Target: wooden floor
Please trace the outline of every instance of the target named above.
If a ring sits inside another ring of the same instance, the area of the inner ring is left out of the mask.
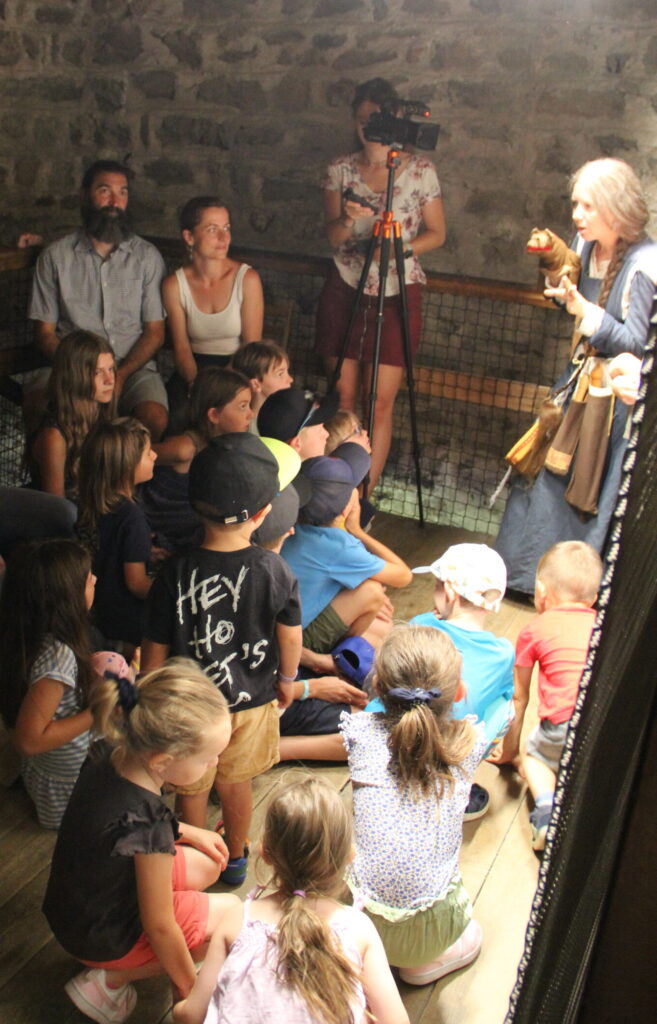
[[[434,985],[416,988],[399,984],[412,1024],[502,1024],[522,949],[526,924],[537,877],[538,859],[531,849],[524,785],[514,772],[483,763],[478,770],[475,779],[490,790],[491,802],[487,814],[477,821],[465,824],[461,863],[462,874],[484,932],[484,946],[476,963]],[[55,834],[38,828],[30,803],[18,781],[7,787],[11,774],[7,745],[0,742],[0,983],[0,1021],[15,1024],[81,1024],[87,1020],[71,1005],[63,991],[63,983],[76,971],[76,964],[55,942],[40,911]],[[452,542],[487,540],[455,529],[428,526],[421,530],[411,521],[380,515],[373,532],[414,566],[432,561]],[[169,985],[164,979],[138,983],[139,1002],[132,1019],[137,1024],[157,1024],[166,1018],[169,1006]],[[432,607],[433,577],[421,575],[406,590],[391,595],[400,621]],[[529,605],[505,600],[500,613],[490,616],[486,627],[512,641],[533,612]],[[297,770],[288,764],[279,766],[254,781],[255,808],[251,840],[259,837],[270,792],[284,773]],[[318,771],[350,800],[346,765],[313,765],[310,770]],[[250,864],[249,877],[238,893],[244,896],[254,884],[254,866]],[[535,725],[535,706],[526,717],[525,730]],[[209,819],[214,825],[218,809],[212,806]]]

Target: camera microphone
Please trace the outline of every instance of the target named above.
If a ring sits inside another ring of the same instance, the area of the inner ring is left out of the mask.
[[[408,117],[412,116],[425,117],[430,117],[430,108],[420,101],[402,101],[402,105],[404,109],[404,115]]]

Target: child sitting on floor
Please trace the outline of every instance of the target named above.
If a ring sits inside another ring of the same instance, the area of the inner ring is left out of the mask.
[[[89,555],[78,543],[68,539],[52,539],[30,542],[17,549],[10,558],[0,600],[0,662],[2,666],[2,686],[0,690],[0,711],[21,759],[21,774],[26,788],[35,805],[40,826],[57,830],[87,753],[92,720],[88,705],[89,693],[98,673],[111,664],[113,670],[127,675],[127,665],[119,655],[100,652],[92,655],[89,611],[93,602],[95,583]]]
[[[381,936],[389,963],[400,968],[400,978],[408,984],[425,985],[473,961],[481,948],[482,934],[479,924],[472,919],[472,907],[460,877],[458,863],[461,846],[463,815],[467,804],[472,776],[488,744],[482,726],[452,718],[453,703],[463,696],[460,656],[448,636],[432,628],[404,625],[395,627],[384,640],[375,660],[373,687],[383,704],[383,711],[345,716],[341,724],[353,787],[356,856],[346,875],[357,906],[363,906]]]
[[[225,916],[213,939],[190,997],[174,1006],[173,1017],[176,1024],[224,1024],[229,1021],[289,1021],[295,1024],[340,1024],[365,1020],[366,1008],[379,1024],[408,1024],[408,1017],[387,964],[381,942],[369,919],[360,911],[337,902],[343,871],[352,854],[352,832],[350,816],[337,791],[320,779],[309,777],[284,786],[268,806],[261,846],[261,859],[271,870],[271,883],[252,892],[244,904],[235,907]]]
[[[194,456],[205,447],[211,438],[225,433],[247,431],[254,417],[250,407],[251,394],[248,382],[243,375],[231,369],[209,365],[202,368],[197,375],[191,389],[189,427],[184,433],[169,437],[154,446],[157,456],[157,463],[152,479],[140,488],[140,498],[151,528],[156,535],[158,545],[168,551],[176,552],[199,546],[203,537],[203,523],[189,503],[188,488],[188,472]]]
[[[239,885],[245,879],[252,805],[252,779],[278,762],[278,697],[284,707],[290,702],[301,649],[300,612],[296,580],[280,556],[251,544],[251,536],[267,515],[272,497],[298,473],[299,459],[288,445],[273,441],[276,458],[262,440],[248,433],[234,433],[215,438],[193,460],[189,476],[189,501],[204,519],[205,535],[202,547],[166,561],[149,595],[142,659],[144,671],[162,665],[170,653],[195,657],[225,696],[231,712],[232,739],[217,763],[193,785],[178,790],[178,806],[182,819],[201,826],[205,824],[208,797],[214,783],[219,794],[230,859],[221,877],[226,884]]]
[[[530,817],[533,850],[544,850],[548,825],[551,815],[558,767],[569,723],[575,705],[596,616],[593,606],[596,601],[602,573],[601,559],[593,547],[583,541],[565,541],[552,546],[538,562],[535,586],[535,604],[538,614],[519,634],[516,645],[514,702],[516,716],[499,750],[493,753],[491,760],[498,764],[517,762],[528,783],[535,805]],[[523,755],[519,758],[520,738],[529,697],[533,665],[538,665],[539,724],[528,737]]]
[[[347,441],[359,444],[371,455],[371,448],[367,431],[353,411],[339,409],[331,419],[325,424],[328,435],[325,447],[325,455],[333,454],[336,448]]]
[[[120,1024],[132,1013],[138,996],[130,982],[167,973],[180,998],[189,994],[195,979],[194,958],[203,958],[208,942],[235,897],[201,892],[214,883],[227,858],[224,844],[217,834],[179,824],[160,795],[164,784],[191,784],[213,764],[229,740],[230,722],[224,698],[191,661],[178,661],[141,678],[137,685],[122,677],[99,680],[90,698],[96,736],[102,737],[83,767],[64,816],[55,848],[43,908],[54,935],[67,952],[90,968],[70,980],[64,988],[76,1007],[94,1021]]]
[[[506,587],[506,570],[502,558],[488,545],[464,543],[451,546],[432,565],[416,567],[413,574],[432,573],[435,578],[434,610],[415,616],[410,622],[415,625],[431,626],[442,630],[451,638],[463,661],[462,675],[465,686],[465,696],[454,706],[454,717],[459,719],[468,714],[485,723],[491,745],[506,731],[513,716],[513,678],[514,648],[508,639],[502,638],[483,628],[488,615],[498,612]],[[489,793],[475,782],[464,820],[473,820],[483,815],[489,805]]]
[[[137,485],[151,479],[156,455],[151,447],[149,430],[134,418],[123,418],[110,423],[102,424],[85,440],[80,457],[78,535],[92,555],[92,570],[97,578],[94,612],[94,619],[109,647],[124,655],[129,662],[141,640],[145,599],[153,582],[146,571],[151,555],[151,532],[144,511],[134,498]]]
[[[302,461],[314,457],[323,455],[328,434],[324,425],[336,412],[339,399],[338,392],[332,392],[320,399],[312,393],[293,387],[288,387],[271,394],[261,408],[257,420],[258,432],[262,436],[275,438],[288,444],[297,451]]]
[[[263,340],[242,345],[234,354],[231,360],[232,368],[242,374],[248,379],[251,390],[251,409],[254,418],[250,427],[251,432],[257,433],[256,421],[259,412],[267,398],[276,392],[289,388],[294,383],[289,371],[290,367],[288,353],[273,341]]]
[[[345,636],[364,635],[382,611],[392,611],[383,586],[404,587],[412,580],[410,569],[394,552],[367,534],[360,526],[360,509],[357,488],[369,468],[369,456],[362,447],[346,442],[334,453],[337,457],[318,456],[302,462],[302,475],[312,484],[312,496],[300,511],[300,520],[293,535],[283,544],[282,554],[299,581],[304,635],[303,664],[314,671],[335,673],[330,653]],[[387,621],[378,623],[384,634],[390,626],[391,614]],[[315,654],[329,659],[312,658]]]

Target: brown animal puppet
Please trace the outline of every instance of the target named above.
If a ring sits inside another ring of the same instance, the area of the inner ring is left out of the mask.
[[[578,254],[569,248],[563,240],[549,229],[540,229],[534,226],[526,246],[526,252],[539,255],[539,267],[541,271],[553,274],[560,271],[561,276],[567,275],[573,283],[577,284],[581,268],[581,260]]]

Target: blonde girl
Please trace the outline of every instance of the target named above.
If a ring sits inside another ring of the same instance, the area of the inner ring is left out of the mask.
[[[48,404],[41,424],[29,447],[29,460],[34,484],[40,490],[62,497],[75,497],[77,490],[78,462],[83,441],[97,423],[111,420],[115,414],[115,358],[110,343],[89,331],[77,330],[63,338],[55,354],[53,368],[48,384]]]
[[[481,927],[471,918],[472,908],[458,871],[463,821],[473,774],[487,746],[482,727],[452,719],[452,704],[464,695],[460,657],[448,635],[429,627],[401,625],[392,629],[376,656],[374,687],[379,699],[373,712],[345,717],[342,727],[353,787],[356,855],[347,877],[357,905],[363,906],[380,934],[390,963],[400,968],[400,977],[409,984],[425,985],[471,962],[478,954],[482,939]]]
[[[135,419],[123,418],[110,423],[99,425],[83,445],[80,460],[79,485],[79,535],[92,553],[92,568],[97,580],[94,618],[109,645],[130,659],[141,640],[143,604],[152,582],[147,573],[147,564],[151,556],[151,531],[142,508],[135,500],[135,487],[152,477],[156,453],[151,449],[149,430]]]
[[[230,736],[229,713],[223,696],[194,663],[178,659],[146,675],[135,684],[126,679],[106,678],[96,685],[90,699],[94,734],[103,738],[94,745],[73,792],[59,832],[43,908],[55,936],[67,952],[90,968],[70,980],[64,988],[76,1007],[94,1020],[119,1024],[131,1014],[137,997],[132,981],[167,973],[180,997],[189,994],[195,979],[194,958],[201,959],[224,913],[237,901],[233,896],[207,895],[202,891],[215,882],[228,854],[218,834],[178,823],[160,795],[164,784],[192,784],[216,763]]]
[[[368,433],[366,429],[353,411],[344,409],[340,409],[330,420],[326,422],[325,427],[328,432],[328,438],[326,442],[325,455],[331,455],[337,447],[346,442],[359,443],[369,454],[371,450]]]
[[[212,438],[224,433],[247,432],[253,419],[251,407],[251,390],[247,378],[235,370],[214,366],[204,366],[198,374],[191,389],[190,425],[183,434],[169,437],[154,447],[157,454],[158,463],[152,480],[141,489],[140,497],[152,531],[157,535],[157,544],[169,551],[176,551],[200,545],[203,535],[202,522],[188,501],[188,471],[194,456],[205,447]]]
[[[261,844],[261,859],[272,873],[268,885],[255,890],[243,905],[234,906],[224,917],[211,942],[208,954],[190,996],[173,1008],[176,1024],[241,1024],[265,1020],[287,1021],[291,1024],[358,1024],[372,1018],[381,1024],[407,1024],[408,1018],[389,970],[377,932],[362,913],[337,901],[345,866],[352,855],[351,818],[338,793],[319,778],[307,777],[284,785],[268,807]]]

